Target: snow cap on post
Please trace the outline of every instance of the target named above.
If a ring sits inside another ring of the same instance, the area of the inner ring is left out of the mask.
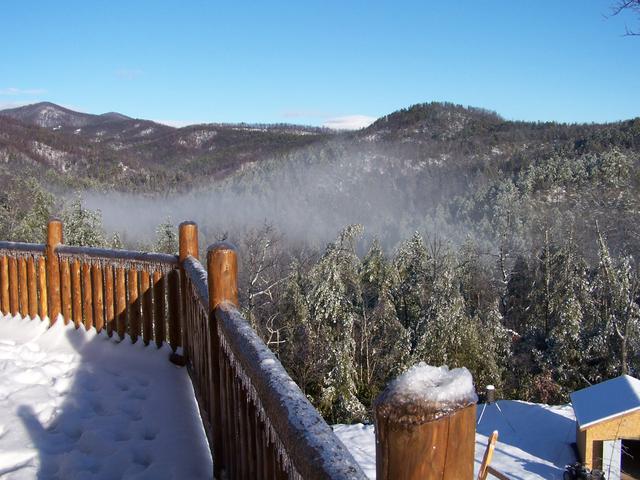
[[[213,311],[221,303],[228,302],[237,307],[239,305],[238,300],[237,275],[237,255],[235,246],[227,242],[217,242],[209,247],[207,251],[207,262],[209,293],[209,302],[210,310]]]
[[[447,367],[433,367],[421,362],[390,383],[374,404],[374,413],[376,437],[376,472],[378,480],[436,478],[442,480],[456,480],[473,477],[474,462],[476,409],[477,398],[471,375],[467,369],[459,368],[451,370]]]
[[[376,400],[375,405],[377,414],[391,419],[394,423],[411,424],[419,424],[437,419],[478,402],[471,373],[465,368],[457,368],[450,370],[447,366],[435,367],[420,362],[392,381]]]

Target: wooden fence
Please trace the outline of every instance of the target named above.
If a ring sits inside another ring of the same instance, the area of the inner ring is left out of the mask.
[[[366,479],[364,472],[265,344],[238,311],[237,272],[237,255],[233,246],[226,243],[213,244],[207,251],[206,270],[198,259],[198,230],[194,222],[184,222],[179,229],[179,255],[175,255],[67,246],[63,244],[62,222],[53,220],[48,224],[46,245],[0,242],[0,310],[5,314],[50,318],[50,322],[62,321],[113,335],[158,346],[167,342],[173,350],[172,361],[188,368],[214,460],[215,478],[246,479]],[[417,460],[415,472],[414,479],[424,468]],[[468,424],[461,431],[470,432]]]

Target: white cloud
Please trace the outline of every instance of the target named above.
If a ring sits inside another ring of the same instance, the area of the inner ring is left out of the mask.
[[[0,110],[15,108],[31,104],[32,102],[0,102]]]
[[[153,119],[154,122],[173,127],[179,128],[191,125],[199,124],[204,122],[189,121],[181,120],[165,120]]]
[[[378,118],[364,115],[350,115],[346,116],[342,116],[328,119],[323,123],[324,127],[337,130],[357,130],[371,125]]]
[[[40,95],[46,93],[46,90],[42,89],[24,89],[12,87],[6,88],[0,88],[0,95],[10,96],[31,95]]]

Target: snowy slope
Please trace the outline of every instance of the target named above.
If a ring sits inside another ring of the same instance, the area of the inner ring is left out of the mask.
[[[212,478],[212,462],[187,371],[168,362],[169,348],[143,347],[140,340],[133,346],[128,338],[120,343],[94,331],[76,330],[59,322],[47,331],[48,321],[0,317],[0,477],[10,479],[56,478],[73,479],[112,479],[116,478],[183,479]]]
[[[493,430],[499,430],[499,439],[491,465],[499,470],[513,480],[536,479],[561,479],[565,464],[575,462],[574,454],[570,444],[575,441],[575,422],[572,406],[552,406],[516,401],[503,401],[491,405],[487,405],[482,415],[484,405],[478,405],[478,417],[480,422],[477,426],[475,460],[476,475],[485,450],[489,436]],[[334,430],[371,479],[375,479],[375,439],[373,425],[334,425]]]

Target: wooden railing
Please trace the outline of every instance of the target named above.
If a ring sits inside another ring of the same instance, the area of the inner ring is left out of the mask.
[[[198,260],[198,230],[194,222],[184,222],[179,229],[179,255],[64,246],[61,221],[53,220],[48,224],[46,245],[0,242],[0,310],[5,314],[49,318],[51,323],[62,321],[120,337],[161,347],[166,341],[174,352],[170,358],[174,363],[187,366],[213,456],[215,477],[235,479],[365,479],[363,471],[273,354],[238,311],[237,256],[234,246],[226,243],[213,244],[207,251],[207,270]],[[458,479],[472,476],[475,430],[475,405],[465,405],[463,409],[454,409],[444,404],[429,407],[429,413],[419,401],[412,405],[377,404],[376,413],[377,474],[379,479],[408,478]],[[406,422],[407,410],[415,421]],[[431,418],[426,423],[418,418]]]
[[[191,222],[182,223],[179,230],[180,246],[178,256],[172,255],[70,246],[63,245],[62,222],[53,219],[48,226],[46,245],[0,242],[0,309],[5,313],[74,323],[77,328],[104,330],[110,335],[160,346],[166,341],[176,353],[171,357],[174,362],[187,365],[211,448],[216,478],[299,479],[366,479],[360,467],[286,372],[280,363],[237,310],[237,261],[235,249],[230,244],[216,244],[209,248],[207,256],[208,273],[198,260],[197,226]]]

